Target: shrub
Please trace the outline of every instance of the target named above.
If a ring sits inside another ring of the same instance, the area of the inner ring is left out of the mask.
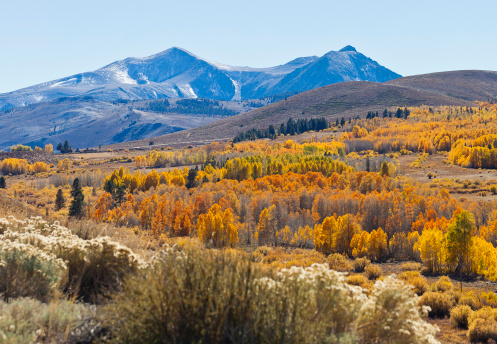
[[[365,258],[356,258],[353,263],[353,267],[355,272],[363,272],[366,266],[370,264],[371,262],[369,259]]]
[[[341,272],[348,272],[352,270],[352,265],[343,255],[336,253],[328,256],[327,260],[329,265],[330,269]]]
[[[454,307],[450,312],[450,319],[456,328],[457,327],[467,329],[468,327],[468,319],[472,311],[470,307],[466,305],[461,305]]]
[[[157,257],[154,266],[127,280],[124,292],[114,296],[113,303],[106,307],[104,325],[112,329],[111,343],[151,343],[165,337],[172,342],[206,342],[217,343],[226,341],[239,342],[288,342],[322,341],[326,336],[324,328],[330,326],[338,339],[351,337],[362,302],[356,302],[365,298],[360,288],[346,285],[343,276],[324,265],[315,265],[310,268],[299,268],[283,269],[277,276],[265,277],[256,265],[247,260],[212,250],[178,252],[169,247]],[[321,299],[323,307],[318,313],[313,298]]]
[[[483,342],[485,343],[492,339],[493,341],[497,340],[497,322],[494,320],[486,320],[478,318],[469,325],[468,335],[468,339],[472,342]]]
[[[369,281],[368,280],[365,276],[361,275],[352,275],[347,277],[347,283],[351,285],[357,286],[361,286],[362,287],[368,285]]]
[[[26,146],[21,144],[19,144],[15,146],[11,146],[10,150],[11,152],[24,151],[32,151],[32,148],[30,146]]]
[[[419,271],[405,271],[399,275],[399,279],[406,281],[409,284],[413,286],[413,289],[415,293],[419,296],[420,296],[426,292],[430,289],[427,279],[420,275]]]
[[[20,297],[32,297],[41,300],[46,301],[53,295],[64,275],[65,271],[65,265],[61,260],[31,245],[7,241],[0,241],[0,294],[4,300]]]
[[[455,301],[450,295],[445,293],[431,292],[425,292],[420,299],[420,305],[428,306],[432,309],[428,312],[430,317],[442,317],[449,315],[450,311],[454,305]]]
[[[428,311],[426,307],[418,307],[419,298],[399,280],[391,277],[388,277],[383,280],[376,281],[371,296],[365,306],[361,315],[360,323],[369,325],[360,328],[360,334],[361,340],[358,342],[368,344],[389,342],[390,343],[436,343],[435,336],[437,329],[423,320]]]
[[[424,277],[420,276],[412,278],[407,282],[414,287],[413,288],[413,289],[416,294],[420,296],[422,295],[429,290],[429,286],[427,281]]]
[[[468,319],[468,323],[470,326],[474,320],[478,319],[482,319],[486,321],[490,321],[492,320],[497,321],[497,309],[492,308],[488,307],[484,307],[484,308],[478,310],[471,313]]]
[[[417,262],[405,262],[407,263],[403,263],[400,268],[404,271],[416,271],[421,270],[422,266],[422,264]]]
[[[449,277],[445,276],[443,276],[439,278],[439,279],[436,283],[436,287],[438,291],[443,292],[445,292],[453,289],[453,285],[450,280]]]
[[[490,193],[491,191],[493,195],[494,193],[494,195],[497,194],[497,185],[491,185],[489,189]]]
[[[48,267],[61,260],[66,263],[62,265],[66,270],[67,278],[62,285],[63,290],[74,296],[80,297],[87,301],[99,302],[105,292],[118,289],[121,285],[121,281],[126,273],[135,272],[142,264],[140,259],[129,249],[111,240],[107,237],[102,237],[89,240],[82,239],[75,235],[68,229],[59,225],[58,223],[50,224],[38,217],[25,221],[20,221],[9,217],[7,227],[15,230],[8,229],[0,237],[0,241],[9,242],[20,247],[28,247],[35,252],[31,255],[39,259],[43,256]]]
[[[496,294],[492,292],[488,292],[488,293],[483,292],[479,295],[481,295],[481,298],[479,300],[483,305],[488,306],[493,308],[497,308],[497,294]]]
[[[473,310],[477,310],[481,308],[482,306],[479,300],[474,296],[472,292],[470,293],[469,293],[460,297],[458,303],[460,305],[464,305],[468,306]]]
[[[417,306],[417,297],[399,281],[391,278],[376,282],[370,297],[360,288],[348,285],[343,274],[330,270],[326,264],[315,264],[309,268],[295,267],[277,272],[264,273],[259,265],[239,256],[213,250],[179,252],[168,247],[156,257],[152,266],[139,272],[137,276],[127,278],[123,292],[114,295],[111,303],[104,307],[102,323],[109,331],[109,343],[197,342],[214,343],[226,342],[263,343],[284,342],[293,343],[346,342],[374,343],[382,336],[400,343],[430,343],[434,341],[435,328],[424,321],[422,316],[426,310]],[[386,316],[396,312],[396,317]]]
[[[97,326],[94,320],[93,325],[82,327],[84,318],[89,324],[92,315],[89,309],[84,305],[63,300],[48,304],[42,303],[40,301],[28,298],[20,298],[8,303],[0,301],[0,339],[0,343],[62,343],[89,342],[96,333]]]
[[[420,277],[421,275],[419,271],[404,271],[398,275],[398,278],[402,280],[407,281],[410,279],[417,277]]]
[[[373,280],[379,278],[381,275],[382,277],[382,270],[379,265],[374,264],[370,264],[365,267],[364,272],[365,272],[368,279]]]

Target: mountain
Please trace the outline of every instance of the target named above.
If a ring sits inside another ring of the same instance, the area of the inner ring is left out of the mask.
[[[334,121],[343,117],[347,118],[357,116],[364,117],[368,111],[382,111],[387,107],[419,106],[423,105],[432,106],[446,105],[463,106],[471,106],[477,101],[497,101],[497,72],[487,71],[454,71],[405,77],[383,83],[356,81],[344,82],[330,85],[304,92],[272,104],[241,114],[210,123],[201,127],[174,133],[154,138],[154,142],[156,146],[167,145],[181,147],[188,145],[202,144],[231,139],[239,133],[253,128],[260,129],[267,128],[270,124],[279,125],[289,119],[312,118],[324,116],[330,121]],[[134,141],[108,146],[112,148],[131,148],[142,147],[146,146],[146,141]]]
[[[326,54],[314,62],[297,69],[285,76],[271,91],[274,94],[292,92],[300,92],[310,90],[319,87],[346,81],[366,81],[383,82],[401,77],[401,76],[380,65],[376,62],[365,56],[357,52],[355,48],[351,46],[347,46],[337,52],[333,51]]]
[[[401,77],[355,50],[355,48],[348,46],[338,51],[332,51],[321,57],[314,56],[297,58],[283,65],[267,68],[236,67],[205,60],[183,49],[174,47],[152,56],[141,58],[129,58],[112,63],[95,71],[82,73],[7,93],[0,94],[0,110],[44,102],[64,97],[80,97],[89,96],[101,101],[114,101],[120,99],[136,100],[170,98],[203,98],[221,100],[236,100],[262,98],[289,92],[296,93],[326,85],[344,81],[357,80],[381,82]]]
[[[95,99],[89,96],[83,97],[67,97],[11,109],[0,113],[0,151],[20,143],[32,146],[43,146],[50,143],[55,146],[60,142],[69,141],[73,148],[83,148],[134,140],[143,139],[201,126],[220,119],[253,109],[255,105],[259,106],[265,103],[256,104],[236,101],[231,102],[196,99],[177,99],[136,101],[130,102],[124,101],[106,102]]]

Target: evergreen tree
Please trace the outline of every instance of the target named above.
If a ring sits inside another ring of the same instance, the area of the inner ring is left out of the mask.
[[[198,170],[197,166],[195,169],[190,169],[188,172],[187,181],[185,185],[188,189],[189,189],[193,188],[197,186],[196,179]]]
[[[274,138],[276,134],[276,133],[275,129],[273,125],[270,125],[268,129],[269,130],[269,134],[271,139],[275,139]]]
[[[58,151],[62,152],[63,148],[63,147],[62,143],[59,143],[56,148]]]
[[[389,170],[388,163],[385,161],[383,161],[381,165],[380,171],[380,175],[383,176],[389,176]]]
[[[69,210],[69,216],[72,217],[81,218],[84,214],[84,195],[81,187],[78,178],[76,178],[73,183],[73,184],[71,192],[72,199],[71,204]]]
[[[63,195],[63,193],[61,189],[59,189],[56,195],[55,203],[55,207],[57,211],[58,210],[62,209],[65,205],[65,199]]]
[[[366,171],[369,172],[370,172],[370,161],[369,154],[366,158]]]
[[[0,178],[0,187],[1,189],[5,189],[6,188],[6,184],[5,179],[2,175]]]
[[[63,151],[61,152],[65,153],[69,153],[73,151],[72,150],[67,140],[64,142]]]

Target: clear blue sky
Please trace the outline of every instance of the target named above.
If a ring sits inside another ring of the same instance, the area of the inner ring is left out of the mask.
[[[331,50],[337,50],[348,44],[355,46],[361,52],[396,72],[405,75],[460,69],[476,69],[497,70],[497,18],[497,1],[447,1],[443,0],[419,1],[365,1],[301,0],[297,1],[245,0],[178,1],[164,0],[19,0],[3,2],[0,11],[0,93],[13,90],[77,73],[97,69],[116,60],[132,56],[138,57],[150,55],[174,46],[179,46],[207,59],[233,65],[263,67],[281,64],[300,56],[321,55]]]

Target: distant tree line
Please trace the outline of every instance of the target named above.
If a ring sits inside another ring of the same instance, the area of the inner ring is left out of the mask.
[[[383,111],[382,116],[384,118],[393,118],[391,117],[407,119],[410,114],[410,111],[405,107],[404,109],[400,108],[399,108],[394,112],[390,111],[386,109]],[[367,114],[366,119],[372,119],[376,117],[380,118],[380,115],[378,111],[369,111]]]
[[[148,102],[146,106],[140,109],[146,111],[150,111],[160,113],[196,114],[212,116],[222,116],[227,117],[236,115],[238,113],[234,110],[224,108],[219,101],[206,99],[182,99],[176,101],[176,106],[172,107],[170,103],[167,99],[159,101],[154,101]]]
[[[305,119],[300,119],[296,121],[291,118],[286,123],[282,123],[277,129],[272,124],[266,129],[253,129],[237,134],[233,140],[234,143],[250,140],[265,138],[273,139],[280,135],[296,135],[311,131],[318,131],[323,130],[329,127],[328,121],[323,117],[319,118]]]

